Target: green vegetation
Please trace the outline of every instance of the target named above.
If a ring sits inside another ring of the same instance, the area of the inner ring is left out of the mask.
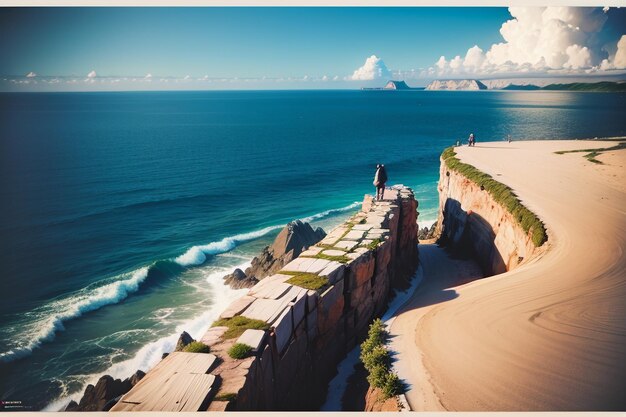
[[[581,149],[561,151],[556,151],[555,153],[560,155],[568,153],[578,153],[587,152],[587,154],[583,156],[588,160],[593,163],[599,164],[603,164],[603,162],[599,160],[595,159],[595,157],[607,151],[626,149],[626,142],[624,142],[622,138],[617,139],[609,139],[615,141],[619,140],[620,142],[619,144],[611,147],[606,148],[590,149]]]
[[[292,271],[281,271],[278,273],[288,275],[292,275],[292,278],[288,279],[286,283],[298,286],[304,288],[312,290],[319,290],[328,286],[329,284],[327,277],[317,275],[312,273]]]
[[[361,345],[361,351],[360,358],[365,368],[368,372],[367,379],[370,385],[381,390],[383,401],[395,396],[401,394],[404,390],[402,383],[396,374],[391,371],[391,356],[385,345],[388,335],[385,329],[384,325],[380,319],[376,319],[369,327],[367,339]]]
[[[227,353],[231,358],[236,359],[243,359],[249,356],[252,351],[252,347],[246,344],[240,343],[236,343],[229,348]]]
[[[366,218],[364,218],[360,220],[358,224],[365,224],[367,222]]]
[[[478,170],[473,166],[462,162],[457,158],[453,147],[445,149],[442,154],[442,158],[449,169],[457,172],[480,186],[490,194],[494,200],[503,206],[514,218],[526,233],[530,233],[533,244],[538,247],[547,241],[547,234],[544,225],[537,216],[523,205],[511,188],[497,181],[487,174]]]
[[[237,394],[235,393],[225,393],[217,395],[214,397],[214,401],[228,401],[226,402],[236,401],[237,398]]]
[[[366,248],[369,250],[373,250],[377,248],[378,246],[382,241],[383,240],[379,238],[375,238],[377,239],[371,240],[373,241],[366,245]]]
[[[578,91],[610,92],[626,92],[626,83],[620,82],[615,82],[603,81],[605,82],[587,83],[579,83],[557,84],[550,84],[540,89],[544,90],[555,90]]]
[[[228,327],[223,336],[224,339],[230,339],[241,336],[245,330],[250,329],[266,330],[269,328],[269,324],[260,320],[251,319],[241,316],[235,316],[228,319],[219,319],[213,323],[213,327],[222,326]]]
[[[210,347],[207,345],[201,342],[197,341],[193,341],[184,347],[182,351],[184,352],[197,353],[210,353]]]
[[[339,262],[340,263],[345,263],[343,264],[350,262],[351,259],[345,255],[334,256],[328,255],[321,253],[318,254],[313,257],[315,258],[322,259]]]

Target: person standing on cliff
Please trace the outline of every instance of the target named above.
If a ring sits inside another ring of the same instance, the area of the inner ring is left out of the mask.
[[[373,183],[376,188],[376,200],[382,200],[384,196],[385,183],[387,182],[387,175],[385,167],[383,164],[378,164]]]

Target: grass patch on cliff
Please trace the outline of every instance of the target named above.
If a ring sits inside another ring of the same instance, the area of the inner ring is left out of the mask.
[[[212,327],[224,326],[228,328],[223,335],[223,339],[230,339],[241,336],[245,330],[249,329],[266,330],[269,328],[269,324],[263,321],[252,319],[242,316],[236,316],[227,319],[223,318],[218,320],[213,323]]]
[[[344,264],[350,262],[351,259],[345,255],[334,256],[325,254],[324,253],[320,253],[313,257],[320,259],[324,259],[326,260],[335,261]]]
[[[382,239],[381,238],[377,238],[373,240],[368,244],[364,246],[369,250],[375,250],[382,241]]]
[[[230,357],[234,359],[243,359],[249,356],[252,352],[252,347],[246,344],[242,343],[236,343],[229,348],[227,352]]]
[[[391,371],[391,355],[385,345],[388,337],[385,327],[381,319],[376,319],[370,326],[368,332],[368,336],[365,341],[361,344],[361,350],[360,359],[368,373],[367,380],[370,385],[381,390],[382,399],[385,400],[404,392],[403,384],[395,373]]]
[[[286,283],[298,286],[306,289],[313,290],[319,290],[328,286],[329,284],[327,277],[311,273],[294,271],[280,271],[279,273],[287,275],[292,275],[292,278],[288,279]]]
[[[219,394],[214,397],[214,401],[225,401],[227,402],[236,401],[237,397],[237,394],[235,393],[222,393],[224,394]]]
[[[197,341],[193,341],[183,348],[182,352],[199,353],[210,353],[210,347],[207,345],[201,342]]]
[[[557,151],[553,153],[560,155],[570,153],[578,153],[587,152],[584,156],[587,160],[593,163],[599,164],[603,164],[603,162],[594,158],[597,156],[602,154],[603,152],[617,150],[626,149],[626,142],[621,139],[611,139],[614,141],[620,141],[620,143],[614,146],[605,148],[587,149],[579,149],[573,150]]]
[[[503,206],[514,218],[526,233],[530,233],[533,244],[538,247],[547,241],[547,235],[545,227],[543,223],[537,216],[523,205],[511,188],[497,181],[487,174],[479,170],[472,165],[461,162],[457,157],[453,147],[449,147],[442,152],[442,158],[448,169],[455,171],[477,184],[490,194],[495,201]]]

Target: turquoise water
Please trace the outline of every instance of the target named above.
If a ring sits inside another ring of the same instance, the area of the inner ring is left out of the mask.
[[[223,307],[240,294],[221,285],[221,276],[246,262],[275,236],[282,224],[302,217],[328,229],[356,210],[364,193],[371,193],[375,164],[385,162],[391,183],[413,186],[420,204],[420,224],[431,223],[436,218],[438,157],[443,148],[475,132],[477,140],[528,139],[584,138],[625,135],[626,95],[560,92],[307,91],[233,92],[168,92],[0,94],[0,398],[24,401],[35,409],[57,407],[105,372],[124,378],[139,368],[150,368],[174,343],[181,329],[199,337]]]

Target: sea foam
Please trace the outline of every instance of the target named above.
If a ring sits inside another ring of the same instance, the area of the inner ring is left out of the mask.
[[[35,316],[35,320],[30,323],[25,324],[20,333],[30,336],[24,344],[16,346],[5,352],[0,353],[0,361],[8,362],[28,355],[45,341],[49,341],[53,339],[57,331],[64,330],[63,323],[106,305],[114,304],[124,299],[130,294],[138,290],[140,283],[144,281],[148,274],[148,267],[144,267],[132,272],[121,275],[121,279],[93,288],[87,287],[70,296],[60,300],[56,300],[26,314],[28,316]]]
[[[212,290],[212,299],[214,303],[206,310],[200,314],[178,325],[173,333],[149,343],[138,350],[133,357],[127,360],[114,364],[102,372],[90,375],[85,378],[80,390],[72,395],[62,397],[52,402],[45,407],[43,411],[58,411],[62,409],[72,400],[79,401],[82,394],[88,384],[95,384],[102,375],[110,375],[114,378],[126,379],[138,369],[147,372],[160,361],[163,354],[174,350],[181,332],[186,331],[195,339],[200,338],[218,316],[231,302],[245,294],[248,290],[247,288],[234,290],[222,282],[223,275],[235,268],[245,269],[251,262],[247,262],[240,265],[220,269],[207,275],[206,280]]]
[[[285,225],[274,225],[255,231],[236,235],[224,238],[222,240],[203,245],[194,246],[189,249],[183,254],[174,259],[175,262],[184,267],[195,266],[203,264],[206,260],[207,256],[221,254],[232,250],[240,243],[256,239],[265,235],[275,230],[281,229]],[[360,205],[359,201],[341,208],[328,210],[300,219],[301,221],[310,222],[320,219],[352,209]]]

